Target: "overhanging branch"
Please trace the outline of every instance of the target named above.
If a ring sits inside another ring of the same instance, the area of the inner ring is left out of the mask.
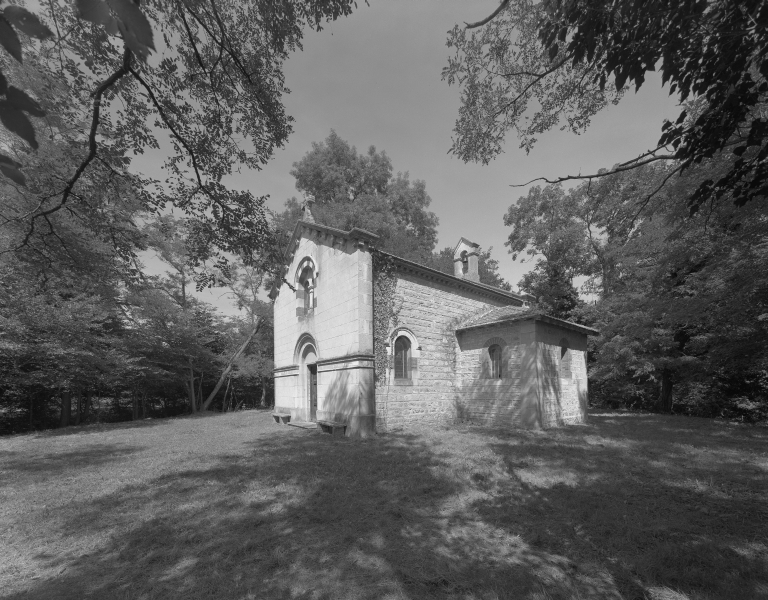
[[[486,18],[480,21],[473,23],[465,23],[466,29],[471,29],[480,27],[486,24],[492,20],[509,4],[509,0],[503,0],[497,9],[490,15]]]
[[[17,249],[26,246],[34,232],[36,220],[42,218],[48,220],[48,216],[60,210],[68,201],[74,187],[96,155],[98,148],[96,137],[100,121],[100,115],[101,103],[104,93],[131,70],[130,64],[132,51],[125,45],[122,66],[100,85],[93,94],[94,99],[91,125],[88,139],[89,153],[81,163],[66,185],[62,193],[61,199],[58,204],[46,210],[32,216],[29,229]]]
[[[604,172],[588,175],[570,175],[557,178],[553,180],[543,177],[539,177],[522,184],[511,184],[510,187],[524,187],[538,181],[542,181],[549,184],[553,184],[562,183],[566,181],[579,180],[588,180],[606,177],[622,172],[630,170],[655,162],[662,160],[677,160],[676,156],[672,155],[663,155],[661,156],[655,156],[645,160],[631,163],[625,163],[622,165]]]

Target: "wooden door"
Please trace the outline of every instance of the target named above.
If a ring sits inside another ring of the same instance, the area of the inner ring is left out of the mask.
[[[310,415],[310,421],[316,421],[317,403],[317,365],[308,365],[309,377]]]

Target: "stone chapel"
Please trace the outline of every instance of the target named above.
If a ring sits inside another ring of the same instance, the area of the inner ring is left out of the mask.
[[[383,345],[389,355],[387,372],[374,380],[374,253],[378,236],[359,228],[344,231],[315,223],[307,209],[297,224],[286,252],[283,280],[276,283],[270,294],[274,301],[275,413],[285,420],[343,424],[346,435],[355,437],[398,429],[410,423],[448,423],[458,418],[495,426],[538,428],[584,422],[587,408],[586,338],[597,331],[577,324],[531,312],[523,296],[479,283],[478,264],[479,245],[462,238],[455,248],[453,276],[389,254],[393,266],[397,312]]]

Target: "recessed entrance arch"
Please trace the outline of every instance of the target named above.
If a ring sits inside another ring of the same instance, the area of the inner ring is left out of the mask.
[[[301,393],[300,407],[305,415],[305,418],[310,421],[315,421],[317,417],[318,394],[317,387],[318,380],[317,365],[318,356],[316,346],[312,337],[308,335],[302,335],[297,346],[299,358]]]

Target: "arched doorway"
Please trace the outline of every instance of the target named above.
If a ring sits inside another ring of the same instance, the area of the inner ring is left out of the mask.
[[[316,421],[318,396],[317,391],[317,356],[315,348],[312,343],[308,343],[302,348],[301,355],[301,365],[302,375],[304,382],[303,386],[304,390],[303,398],[306,406],[308,406],[308,420],[312,421]]]

